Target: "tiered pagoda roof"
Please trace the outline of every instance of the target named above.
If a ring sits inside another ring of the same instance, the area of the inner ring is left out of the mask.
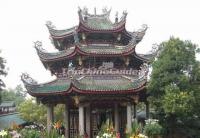
[[[37,42],[35,47],[39,56],[42,62],[43,61],[47,61],[56,60],[62,58],[66,58],[74,56],[78,55],[76,54],[95,56],[115,56],[128,55],[135,52],[135,47],[138,43],[139,41],[137,40],[142,40],[142,39],[145,34],[146,28],[147,30],[146,25],[144,29],[143,27],[143,30],[141,30],[132,34],[132,38],[127,45],[123,45],[123,46],[115,44],[85,44],[77,43],[72,46],[69,48],[65,49],[65,50],[53,53],[49,53],[40,46],[42,46],[40,42]]]
[[[41,61],[47,69],[52,71],[55,76],[56,73],[55,68],[63,69],[61,68],[68,68],[70,63],[73,60],[77,62],[77,57],[90,57],[94,58],[96,57],[101,58],[106,57],[115,58],[113,57],[122,58],[119,60],[123,63],[124,62],[123,68],[133,68],[138,70],[138,74],[132,75],[117,74],[97,75],[87,75],[89,74],[75,75],[61,76],[57,75],[55,80],[48,83],[39,84],[26,74],[23,74],[21,78],[25,85],[30,95],[38,97],[39,96],[58,95],[79,94],[90,94],[88,95],[97,94],[133,94],[141,91],[145,89],[145,85],[147,80],[147,75],[148,69],[147,65],[154,56],[156,52],[148,54],[137,54],[135,50],[136,45],[141,41],[145,34],[147,29],[145,24],[142,29],[134,32],[130,32],[125,29],[126,20],[127,12],[123,12],[122,17],[118,21],[118,15],[116,15],[115,22],[112,22],[109,17],[111,10],[104,9],[101,15],[96,14],[96,8],[94,14],[89,14],[87,9],[86,8],[82,9],[79,9],[78,13],[79,17],[79,24],[69,29],[62,30],[58,30],[53,26],[51,22],[47,22],[47,27],[50,33],[50,36],[55,47],[59,51],[52,53],[48,52],[42,48],[42,43],[38,41],[34,43],[38,55]],[[86,66],[89,59],[86,59],[84,65]],[[74,64],[82,68],[81,64]],[[115,60],[115,64],[119,65],[118,61]],[[139,62],[136,64],[132,62]]]

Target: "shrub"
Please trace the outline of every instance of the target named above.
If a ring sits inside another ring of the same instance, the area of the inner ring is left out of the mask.
[[[144,131],[147,136],[151,138],[152,137],[159,135],[161,135],[163,130],[162,126],[158,124],[158,120],[154,119],[149,119],[145,121],[146,124],[144,128]]]

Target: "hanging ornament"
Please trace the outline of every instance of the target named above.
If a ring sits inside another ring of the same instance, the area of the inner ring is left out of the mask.
[[[130,61],[129,57],[127,57],[125,63],[126,67],[127,66],[129,65],[129,61]]]
[[[78,61],[78,62],[81,67],[82,63],[82,59],[81,56],[79,56]]]
[[[86,38],[85,33],[82,33],[82,40],[86,41],[85,40]]]
[[[132,98],[135,104],[136,102],[136,105],[139,101],[139,96],[137,95],[133,95]]]
[[[79,96],[75,95],[77,96],[74,96],[72,97],[74,101],[76,106],[79,104],[80,100],[79,101]]]
[[[121,39],[121,34],[118,34],[117,39],[117,41],[120,41]]]

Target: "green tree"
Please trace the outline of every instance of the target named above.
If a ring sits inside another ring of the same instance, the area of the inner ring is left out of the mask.
[[[170,134],[174,133],[177,129],[182,128],[188,131],[192,136],[195,132],[196,136],[199,131],[195,128],[198,121],[194,121],[199,119],[199,109],[195,109],[200,105],[198,101],[200,97],[199,90],[200,90],[199,86],[200,74],[199,63],[195,57],[198,51],[197,46],[189,41],[181,41],[180,39],[171,37],[169,40],[160,44],[158,55],[156,59],[152,65],[153,68],[150,81],[148,87],[151,97],[154,106],[158,114],[159,119],[163,124]],[[192,124],[190,123],[190,127],[188,122],[194,122],[196,122]]]
[[[7,74],[5,67],[6,60],[5,62],[4,58],[0,57],[0,77],[2,76],[6,76]],[[1,91],[4,89],[2,88],[6,86],[5,85],[2,79],[3,78],[0,78],[0,104],[1,102]],[[0,52],[1,54],[1,50]]]
[[[30,122],[34,122],[45,125],[46,123],[47,113],[46,115],[47,111],[46,107],[42,104],[37,104],[35,100],[34,99],[30,99],[28,100],[27,100],[22,103],[18,106],[18,110],[23,119],[25,119],[25,120]]]
[[[25,101],[19,105],[18,110],[20,113],[23,119],[27,120],[25,121],[34,122],[40,124],[46,125],[47,115],[47,110],[45,105],[41,104],[37,104],[35,99],[30,99]],[[63,120],[64,106],[65,105],[57,104],[59,105],[55,106],[54,111],[54,119],[55,119],[54,121],[56,122],[60,120],[61,121]]]
[[[15,89],[7,89],[3,90],[1,94],[2,100],[3,101],[14,101],[17,106],[25,100],[26,94],[23,89],[21,85],[17,85]]]

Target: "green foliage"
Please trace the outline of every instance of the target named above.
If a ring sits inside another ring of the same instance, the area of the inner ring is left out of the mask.
[[[5,62],[4,58],[0,57],[0,77],[2,76],[6,76],[7,74],[7,72],[5,68],[6,66],[5,67],[6,60]],[[0,79],[0,104],[1,102],[1,98],[2,100],[1,96],[1,92],[3,89],[4,86],[5,88],[5,85],[2,79],[1,77]],[[1,50],[0,52],[1,54]]]
[[[160,45],[159,56],[158,56],[156,61],[152,64],[153,70],[151,76],[151,80],[148,87],[151,92],[155,97],[159,97],[163,95],[165,92],[165,87],[170,84],[176,84],[180,89],[180,90],[188,88],[190,79],[187,75],[187,74],[192,73],[194,72],[190,72],[191,68],[191,66],[193,70],[196,63],[195,56],[196,49],[196,45],[193,44],[189,41],[182,41],[177,38],[176,38],[171,37],[169,41],[161,43]]]
[[[41,133],[40,135],[40,133],[41,132],[35,129],[22,129],[20,132],[20,133],[22,137],[23,138],[40,138]]]
[[[167,115],[174,114],[176,114],[178,116],[186,116],[191,115],[194,98],[193,93],[191,92],[181,92],[177,86],[171,85],[166,88],[166,93],[163,97],[162,101],[163,107],[164,110]]]
[[[158,125],[158,120],[151,119],[147,119],[149,120],[146,120],[146,125],[144,127],[144,132],[148,137],[152,137],[157,135],[161,135],[163,130],[162,126],[159,124]]]
[[[47,111],[46,106],[42,104],[37,104],[35,100],[34,99],[30,99],[25,101],[19,105],[18,110],[19,111],[21,116],[22,116],[22,118],[29,122],[34,122],[40,124],[46,125]],[[58,105],[54,108],[54,112],[55,120],[56,122],[60,120],[63,120],[64,106],[65,105],[60,104]]]
[[[23,89],[21,85],[16,85],[18,86],[14,89],[7,89],[3,90],[1,94],[2,98],[2,101],[14,101],[17,106],[24,101],[25,101],[26,94]]]
[[[55,107],[54,111],[55,119],[55,121],[58,121],[63,120],[63,115],[65,108],[64,104],[59,104]]]
[[[127,138],[132,137],[137,137],[142,131],[142,125],[141,124],[136,121],[138,120],[136,120],[132,123],[131,132],[130,133],[126,133],[126,136]]]
[[[111,120],[110,122],[109,118],[107,121],[106,119],[106,122],[102,124],[102,125],[97,137],[102,138],[112,138],[116,137],[116,132],[114,130],[113,124]]]
[[[59,135],[56,129],[52,129],[49,134],[47,131],[46,131],[40,134],[42,134],[42,136],[40,137],[45,138],[64,138],[64,136]]]
[[[199,91],[200,89],[199,85],[200,81],[200,66],[199,62],[195,58],[196,54],[198,51],[197,46],[189,41],[183,41],[177,38],[172,37],[168,41],[161,43],[159,49],[159,53],[156,59],[152,65],[153,68],[150,81],[148,85],[148,89],[151,96],[151,100],[157,112],[157,116],[162,124],[167,130],[171,133],[177,132],[178,128],[182,128],[183,132],[188,129],[189,122],[194,122],[194,124],[190,124],[191,129],[195,130],[196,124],[200,118],[200,112],[199,105],[200,95]],[[199,130],[195,132],[197,134]]]
[[[34,101],[36,100],[30,99],[25,101],[19,105],[18,110],[20,113],[20,114],[24,120],[25,119],[26,121],[33,122],[37,122],[35,123],[46,125],[47,111],[46,107],[44,105],[40,104],[39,105]]]

